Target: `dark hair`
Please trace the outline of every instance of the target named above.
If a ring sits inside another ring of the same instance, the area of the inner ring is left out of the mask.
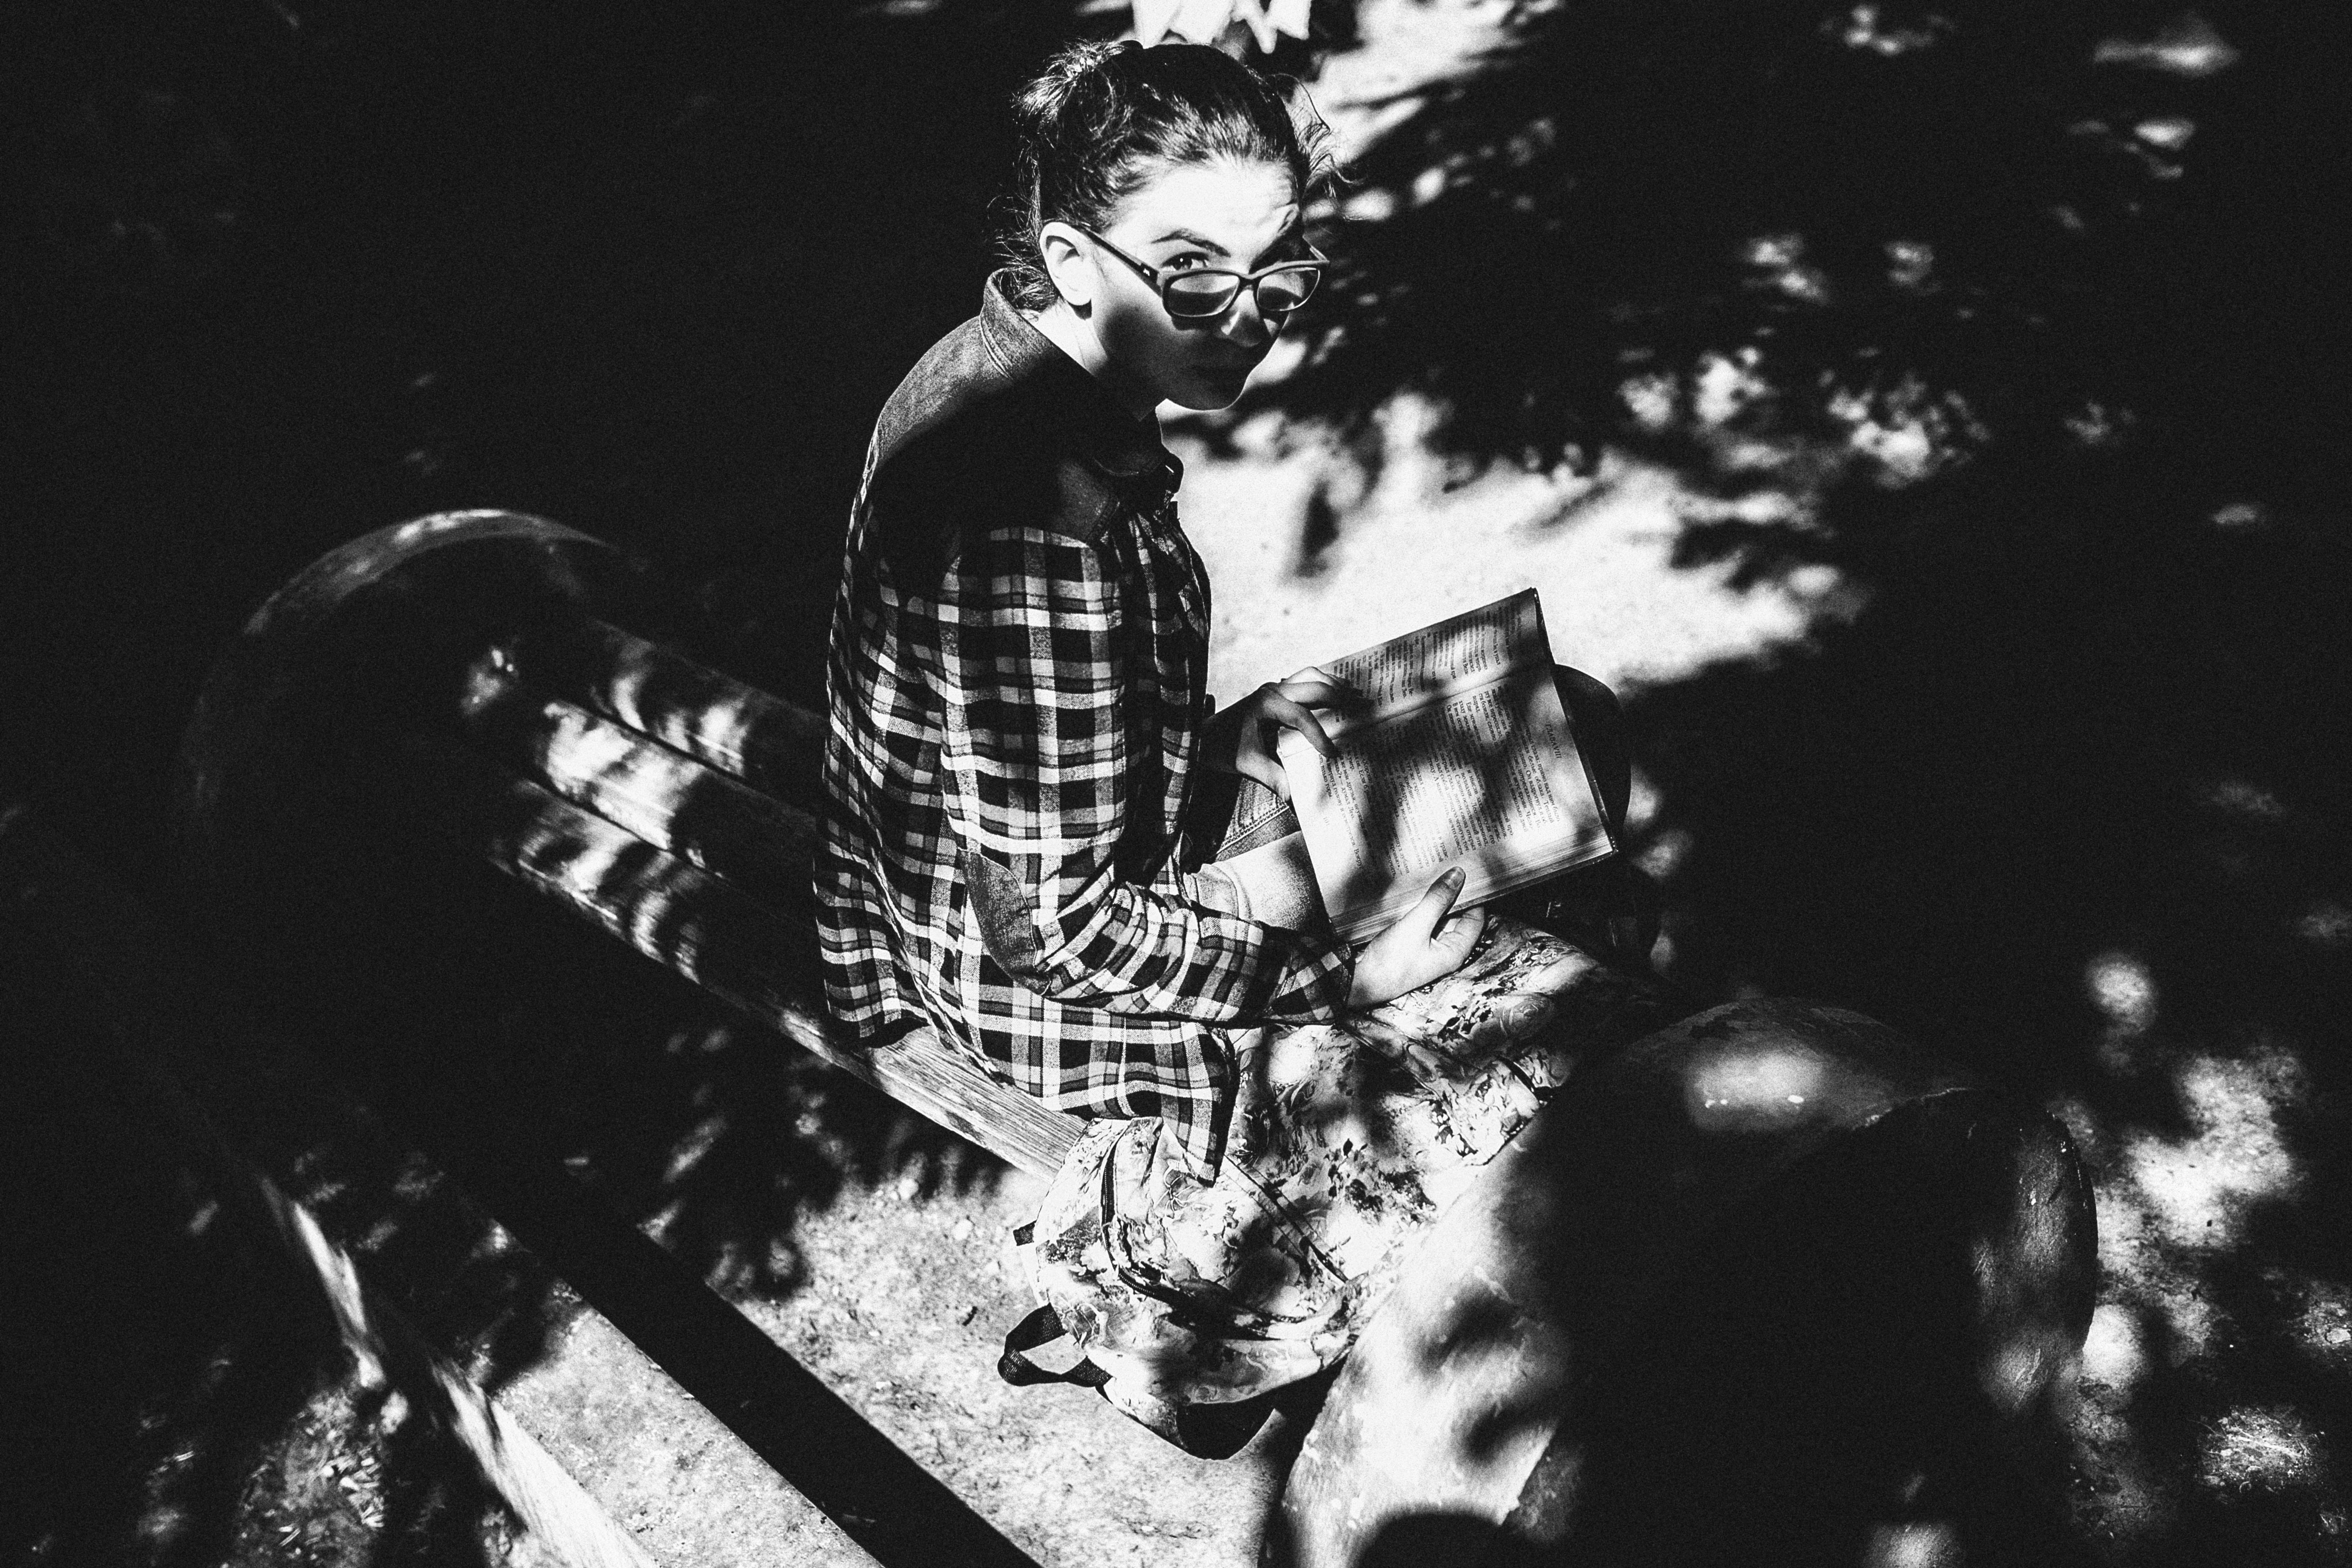
[[[1131,41],[1077,44],[1063,49],[1013,100],[1018,141],[1015,187],[999,240],[1013,299],[1028,309],[1044,309],[1055,300],[1037,244],[1038,230],[1050,220],[1100,229],[1119,203],[1160,167],[1229,160],[1276,163],[1287,169],[1302,203],[1334,177],[1327,129],[1309,109],[1305,127],[1294,119],[1277,85],[1232,56],[1206,45],[1170,42],[1147,48]]]

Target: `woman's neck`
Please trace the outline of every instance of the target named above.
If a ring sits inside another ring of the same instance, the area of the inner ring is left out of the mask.
[[[1073,310],[1066,301],[1058,299],[1043,310],[1024,313],[1046,338],[1107,388],[1139,423],[1151,420],[1159,400],[1149,392],[1126,386],[1115,373],[1090,324]]]

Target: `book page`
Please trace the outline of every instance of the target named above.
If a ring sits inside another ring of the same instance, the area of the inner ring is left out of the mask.
[[[1322,666],[1358,689],[1369,701],[1371,719],[1385,716],[1488,680],[1513,668],[1549,662],[1536,592],[1530,589]]]
[[[1440,871],[1460,865],[1468,876],[1459,904],[1468,906],[1613,851],[1545,658],[1539,665],[1350,730],[1328,761],[1286,734],[1280,749],[1323,901],[1340,934],[1353,937],[1375,929],[1419,898]]]

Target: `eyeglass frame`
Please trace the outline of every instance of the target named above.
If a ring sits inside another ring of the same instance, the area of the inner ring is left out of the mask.
[[[1263,319],[1282,322],[1312,298],[1330,260],[1307,243],[1308,258],[1279,262],[1249,272],[1225,268],[1206,267],[1167,271],[1135,258],[1089,228],[1074,223],[1069,226],[1133,268],[1159,295],[1164,310],[1174,321],[1216,321],[1234,308],[1246,289]],[[1191,315],[1181,314],[1171,306],[1168,292],[1177,278],[1211,272],[1239,279],[1232,298],[1214,312]],[[1316,274],[1316,282],[1298,304],[1279,311],[1267,310],[1258,294],[1258,285],[1276,272],[1307,268]]]

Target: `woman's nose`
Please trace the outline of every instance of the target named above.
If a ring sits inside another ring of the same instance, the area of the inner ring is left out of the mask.
[[[1254,289],[1244,288],[1237,296],[1220,326],[1220,334],[1237,345],[1254,350],[1264,347],[1276,334],[1276,327],[1264,317],[1258,309]]]

